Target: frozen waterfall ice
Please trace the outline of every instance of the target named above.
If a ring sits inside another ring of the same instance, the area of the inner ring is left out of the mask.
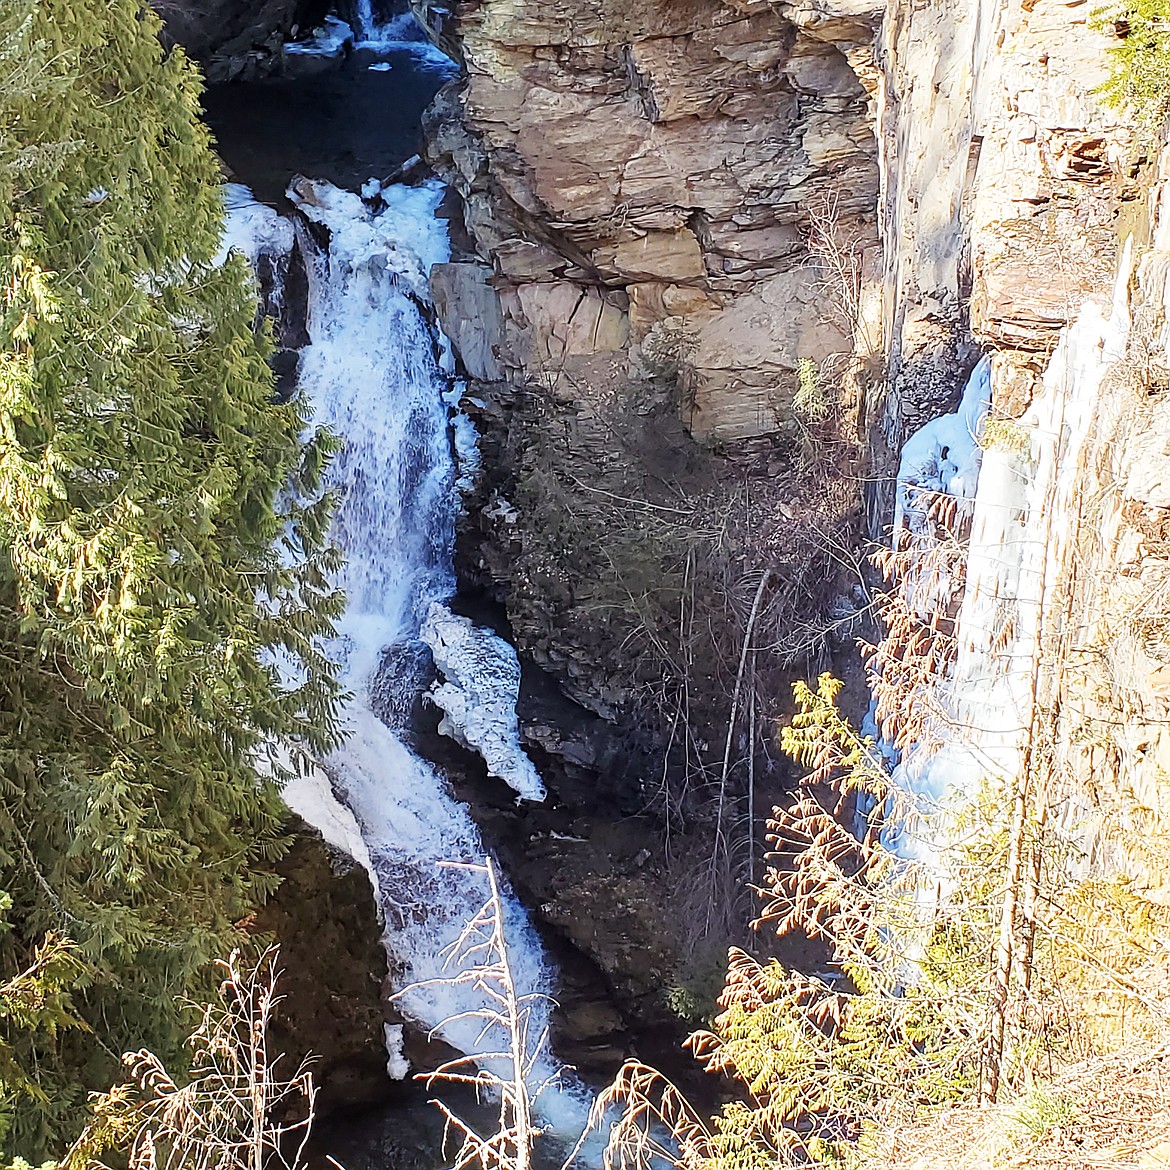
[[[976,801],[984,785],[1011,781],[1025,765],[1038,698],[1037,683],[1043,669],[1041,642],[1060,576],[1075,558],[1070,543],[1077,507],[1077,473],[1104,375],[1123,351],[1130,328],[1128,286],[1133,261],[1131,245],[1125,245],[1111,304],[1088,300],[1061,336],[1032,403],[1014,426],[1016,442],[976,444],[980,416],[987,412],[990,392],[989,363],[981,360],[971,375],[958,412],[925,425],[904,447],[898,485],[899,519],[913,531],[917,521],[914,487],[948,494],[969,510],[971,524],[961,605],[955,620],[956,657],[947,677],[937,684],[935,725],[929,741],[911,746],[894,773],[895,784],[936,822],[926,833],[894,835],[893,842],[899,852],[937,866],[954,837],[956,819]]]

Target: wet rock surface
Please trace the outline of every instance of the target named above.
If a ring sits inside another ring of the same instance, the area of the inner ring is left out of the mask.
[[[319,23],[330,8],[330,0],[154,0],[153,5],[165,22],[167,37],[183,46],[191,56],[202,63],[210,76],[221,79],[239,76],[262,76],[280,67],[282,43]]]
[[[325,0],[159,0],[153,5],[165,21],[169,37],[182,45],[197,59],[204,58],[235,38],[246,37],[260,44],[274,33],[287,34],[297,27],[309,27],[324,16],[330,5]]]
[[[612,728],[587,711],[572,708],[549,679],[527,672],[518,710],[525,742],[549,790],[543,802],[519,801],[503,782],[487,775],[482,760],[438,731],[440,712],[428,704],[408,734],[413,747],[448,776],[457,797],[465,802],[539,931],[559,974],[553,1023],[553,1046],[558,1058],[598,1084],[609,1078],[629,1055],[655,1055],[682,1075],[698,1072],[678,1048],[690,1025],[671,1010],[666,992],[688,964],[687,932],[679,929],[676,882],[689,867],[665,864],[662,855],[662,823],[643,813],[636,786],[622,783],[623,771],[606,772],[606,754],[614,751]],[[554,709],[561,755],[544,754],[531,733],[541,720],[548,731]],[[583,763],[566,764],[574,755]]]

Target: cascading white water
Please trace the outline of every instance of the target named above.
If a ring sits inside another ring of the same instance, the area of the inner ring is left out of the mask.
[[[451,66],[450,60],[433,46],[425,30],[410,12],[402,13],[382,22],[375,14],[371,0],[357,0],[355,39],[359,46],[370,49],[412,49],[432,58],[433,62]]]
[[[284,52],[289,54],[334,57],[344,54],[349,46],[372,50],[407,50],[419,56],[421,65],[454,75],[456,68],[451,60],[431,42],[427,32],[410,11],[401,13],[383,22],[378,19],[371,0],[357,0],[352,13],[354,27],[332,13],[303,40],[284,44]],[[388,62],[370,64],[370,69],[388,69],[392,67]]]
[[[451,613],[444,604],[454,592],[453,537],[458,495],[447,393],[450,384],[418,302],[426,299],[429,267],[449,257],[444,224],[434,214],[443,190],[438,183],[384,190],[378,210],[329,184],[297,180],[288,193],[304,217],[329,229],[328,249],[317,247],[302,220],[297,229],[309,265],[309,345],[302,352],[299,385],[313,405],[315,423],[327,425],[344,439],[328,476],[339,497],[332,534],[347,556],[340,583],[349,598],[334,654],[353,698],[345,710],[346,742],[321,764],[360,828],[385,913],[387,949],[403,1012],[464,1053],[478,1055],[495,1046],[479,1020],[465,1014],[481,1005],[475,988],[430,982],[444,974],[444,952],[488,897],[485,879],[441,863],[481,860],[485,850],[475,824],[435,769],[414,754],[373,708],[386,687],[413,698],[421,684],[407,667],[418,662],[425,637],[446,680],[434,689],[448,731],[483,754],[490,770],[530,799],[544,796],[539,777],[519,744],[514,705],[520,675],[513,650],[495,635]],[[236,188],[230,194],[227,242],[251,256],[279,254],[292,245],[287,222]],[[522,993],[547,993],[552,980],[539,941],[520,903],[506,890],[505,925],[514,977]],[[541,1109],[555,1129],[569,1131],[583,1116],[584,1102],[571,1090],[544,1094]],[[545,1050],[532,1073],[537,1084],[555,1077],[555,1059]],[[294,808],[312,822],[320,811],[314,798],[290,793]],[[549,1005],[542,1000],[530,1025],[531,1035],[543,1034]],[[379,710],[403,710],[392,696]]]
[[[379,29],[379,23],[374,14],[372,0],[356,0],[356,21],[357,27],[355,31],[362,40],[375,40]]]

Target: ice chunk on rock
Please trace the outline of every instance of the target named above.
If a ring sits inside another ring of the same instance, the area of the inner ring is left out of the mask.
[[[990,360],[983,357],[970,374],[958,410],[930,421],[911,436],[902,447],[897,483],[894,528],[895,532],[904,526],[917,533],[925,523],[926,498],[935,493],[945,493],[970,508],[975,497],[983,452],[978,437],[991,402]]]
[[[405,1079],[410,1070],[410,1063],[405,1055],[404,1046],[404,1026],[400,1024],[393,1025],[388,1023],[384,1023],[385,1046],[387,1054],[387,1073],[391,1079],[400,1081]]]
[[[521,745],[516,707],[520,681],[520,667],[513,647],[493,632],[480,627],[437,602],[431,604],[420,634],[430,648],[437,668],[444,680],[433,685],[429,695],[444,713],[439,730],[482,756],[491,774],[505,781],[522,799],[543,800],[546,794],[542,779]]]

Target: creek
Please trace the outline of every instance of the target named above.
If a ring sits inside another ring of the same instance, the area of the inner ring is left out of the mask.
[[[446,775],[415,750],[412,741],[422,697],[443,713],[439,729],[478,756],[497,790],[510,785],[516,801],[544,799],[542,779],[521,746],[515,708],[521,675],[514,650],[502,637],[450,608],[457,588],[453,562],[461,478],[475,474],[474,428],[456,409],[460,390],[448,344],[430,322],[428,272],[449,257],[448,225],[439,213],[445,190],[433,179],[411,186],[381,182],[417,151],[420,113],[455,67],[405,19],[363,29],[356,47],[338,43],[340,24],[334,21],[311,49],[290,57],[295,76],[211,90],[205,112],[231,174],[226,245],[245,253],[261,277],[267,307],[296,366],[289,377],[312,404],[314,425],[329,427],[342,442],[326,476],[337,502],[331,535],[346,557],[337,581],[349,602],[330,653],[351,696],[343,711],[345,742],[287,794],[292,808],[367,865],[380,900],[396,1009],[423,1033],[497,1068],[499,1040],[473,1013],[486,1003],[481,987],[442,982],[449,950],[489,895],[484,874],[451,864],[481,861],[488,851],[468,808],[453,796]],[[583,1124],[589,1096],[570,1072],[564,1074],[546,1039],[556,974],[528,915],[504,879],[501,909],[513,978],[528,1007],[533,1054],[529,1080],[543,1123],[571,1137]],[[388,1070],[395,1079],[408,1075],[400,1026],[387,1026]]]

